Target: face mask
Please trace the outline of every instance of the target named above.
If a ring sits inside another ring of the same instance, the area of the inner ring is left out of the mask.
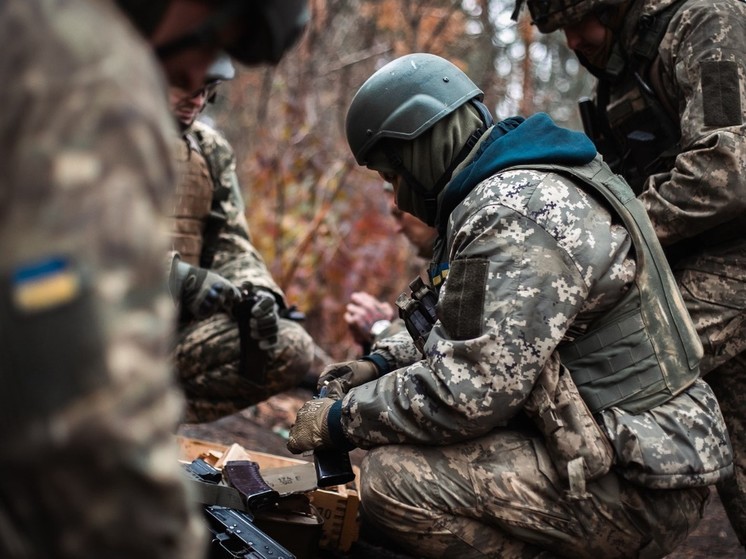
[[[436,124],[426,133],[412,141],[398,143],[403,164],[424,188],[430,192],[435,186],[452,163],[456,159],[472,133],[484,125],[477,109],[470,104],[466,104]],[[414,215],[426,223],[433,220],[435,216],[429,214],[423,195],[407,184],[406,180],[402,180],[397,195],[397,206],[402,210]],[[436,197],[441,192],[435,192]]]

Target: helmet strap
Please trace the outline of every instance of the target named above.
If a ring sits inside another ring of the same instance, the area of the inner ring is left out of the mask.
[[[511,20],[517,22],[522,8],[524,3],[524,0],[516,0],[515,6],[513,11],[511,15]]]

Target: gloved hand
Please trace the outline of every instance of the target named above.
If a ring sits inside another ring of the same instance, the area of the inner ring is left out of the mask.
[[[377,366],[370,360],[359,359],[354,361],[349,361],[330,365],[323,369],[319,376],[317,383],[317,391],[319,391],[326,386],[328,398],[341,399],[352,388],[366,383],[379,377],[379,371]]]
[[[257,301],[250,310],[251,317],[249,321],[250,333],[251,338],[257,341],[260,349],[265,351],[277,345],[279,326],[279,309],[274,296],[271,292],[263,289],[256,289],[255,294]]]
[[[297,413],[296,420],[290,431],[287,447],[290,452],[296,454],[319,448],[333,448],[333,444],[329,432],[328,419],[329,411],[336,400],[329,398],[318,398],[306,402]]]
[[[229,311],[233,303],[240,295],[239,290],[228,280],[222,276],[204,268],[192,266],[182,261],[177,257],[173,259],[169,281],[169,289],[173,297],[194,317],[199,319],[206,318],[222,310]]]

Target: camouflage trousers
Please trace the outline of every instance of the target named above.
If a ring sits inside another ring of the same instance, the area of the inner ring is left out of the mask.
[[[361,467],[361,498],[365,522],[416,557],[431,557],[523,559],[542,557],[605,558],[647,558],[663,557],[678,545],[700,521],[709,495],[709,488],[678,490],[653,490],[633,485],[612,472],[586,485],[586,492],[573,494],[554,468],[542,440],[527,433],[501,430],[468,442],[444,447],[396,445],[378,447],[367,453]]]
[[[717,252],[711,252],[686,261],[677,266],[676,275],[685,302],[704,347],[705,354],[701,364],[703,376],[715,393],[727,426],[734,455],[735,476],[718,484],[718,491],[732,526],[742,545],[746,545],[746,247],[743,242],[738,242]]]
[[[263,355],[262,363],[251,361],[247,370],[240,370],[240,342],[237,323],[225,314],[220,313],[204,320],[190,323],[180,329],[174,355],[178,377],[188,399],[184,422],[201,422],[212,421],[234,413],[264,400],[271,396],[298,385],[309,370],[314,356],[314,345],[310,336],[299,323],[280,318],[277,346]]]

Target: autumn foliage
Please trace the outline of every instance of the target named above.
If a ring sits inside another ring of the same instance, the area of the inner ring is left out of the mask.
[[[254,242],[290,300],[308,315],[305,325],[320,347],[336,361],[356,357],[360,351],[348,333],[341,315],[352,291],[365,290],[391,303],[423,266],[403,237],[394,235],[381,180],[374,172],[356,166],[344,136],[345,114],[351,98],[366,78],[391,59],[412,52],[431,52],[446,57],[465,70],[484,89],[486,99],[503,97],[509,81],[494,70],[501,47],[495,40],[495,1],[413,1],[395,0],[369,1],[311,0],[313,20],[302,41],[275,67],[241,68],[233,81],[223,85],[218,100],[207,112],[232,143],[237,156],[238,173],[247,204],[247,214]]]

